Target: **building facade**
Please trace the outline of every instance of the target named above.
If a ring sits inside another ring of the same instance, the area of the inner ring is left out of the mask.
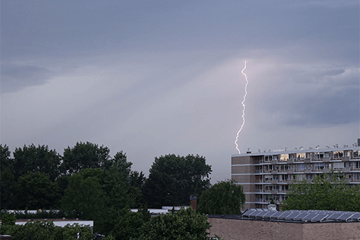
[[[245,208],[266,208],[272,199],[276,203],[280,203],[285,200],[289,186],[294,180],[299,181],[306,179],[311,182],[314,176],[324,173],[339,172],[343,172],[349,184],[360,184],[360,145],[351,147],[318,149],[299,150],[272,152],[237,154],[231,156],[231,179],[236,181],[238,185],[242,185],[246,197]]]

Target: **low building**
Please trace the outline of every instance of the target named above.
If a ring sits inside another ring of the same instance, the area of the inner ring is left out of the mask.
[[[238,215],[210,215],[208,220],[211,225],[209,237],[215,239],[216,235],[225,240],[252,239],[261,240],[275,239],[278,240],[286,240],[290,239],[297,240],[319,240],[360,239],[360,212],[321,211],[312,210],[306,211],[295,210],[282,212],[272,211],[265,211],[253,210],[253,212],[246,213],[242,216]]]

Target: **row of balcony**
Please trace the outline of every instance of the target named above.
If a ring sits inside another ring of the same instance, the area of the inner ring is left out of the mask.
[[[322,162],[330,162],[334,161],[335,162],[340,160],[346,162],[351,160],[354,161],[360,161],[360,158],[355,158],[343,157],[341,158],[309,158],[301,159],[303,158],[289,159],[285,160],[287,161],[282,161],[278,159],[274,160],[271,160],[267,161],[261,160],[254,164],[282,164],[299,163],[303,163]]]
[[[332,170],[337,171],[345,172],[356,171],[360,171],[360,168],[349,167],[346,167],[342,168],[322,168],[324,169],[307,168],[302,170],[296,169],[288,169],[284,170],[280,169],[266,170],[255,170],[255,173],[259,173],[259,174],[263,173],[276,174],[282,174],[280,173],[287,174],[308,173],[330,173]]]
[[[272,184],[291,184],[295,182],[296,181],[302,181],[300,180],[295,180],[291,179],[285,180],[271,179],[273,180],[257,180],[256,179],[255,184],[259,183]],[[360,179],[359,177],[355,178],[351,177],[350,178],[346,178],[346,181],[351,182],[359,182],[360,184]],[[312,181],[312,177],[311,179],[309,178],[310,179],[306,179],[310,182]]]

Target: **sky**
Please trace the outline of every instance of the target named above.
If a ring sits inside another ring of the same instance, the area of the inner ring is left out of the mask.
[[[239,135],[238,144],[241,152],[271,150],[333,146],[352,145],[360,135],[359,0],[309,0],[294,1],[282,0],[169,1],[163,0],[107,1],[55,1],[35,0],[31,1],[1,0],[1,94],[0,143],[8,145],[11,151],[28,144],[47,145],[62,155],[65,148],[74,146],[78,142],[90,142],[109,147],[111,157],[121,150],[125,152],[134,170],[148,172],[155,158],[167,154],[185,156],[189,154],[204,156],[212,168],[212,183],[230,178],[230,162],[232,154],[237,154],[234,141],[241,124],[246,81],[241,72],[244,68],[248,79],[244,126]]]

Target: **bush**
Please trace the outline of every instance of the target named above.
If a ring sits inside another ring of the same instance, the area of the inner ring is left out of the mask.
[[[82,227],[77,224],[69,225],[62,227],[55,226],[53,222],[49,221],[37,221],[33,222],[28,222],[24,225],[6,225],[1,227],[1,234],[11,235],[12,239],[17,240],[27,239],[40,240],[46,239],[47,240],[76,240],[79,235],[79,240],[92,240],[94,237],[89,227]]]
[[[174,240],[178,239],[195,240],[207,239],[207,231],[210,227],[210,223],[207,221],[207,217],[203,214],[198,213],[190,208],[186,209],[188,210],[182,209],[176,213],[172,213],[151,218],[150,221],[144,224],[141,230],[141,235],[139,239],[144,240],[162,240],[169,239]]]
[[[3,214],[1,220],[2,218],[2,225],[15,225],[16,219],[15,215],[11,213],[5,213],[7,214]]]

